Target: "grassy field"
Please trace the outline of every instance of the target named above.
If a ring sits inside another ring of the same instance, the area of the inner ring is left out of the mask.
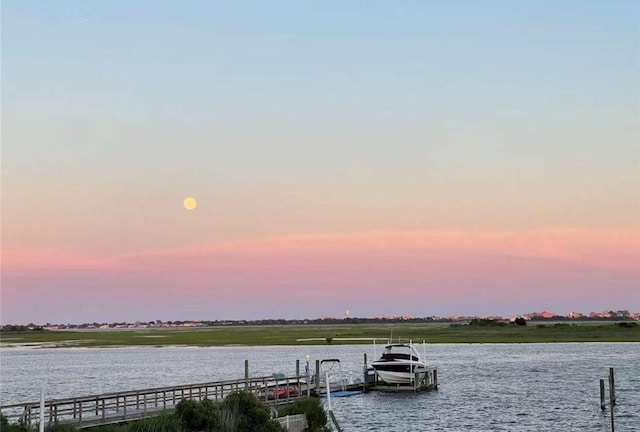
[[[326,338],[331,338],[331,344],[352,344],[369,342],[355,340],[343,341],[338,338],[388,338],[392,333],[394,340],[436,343],[531,343],[554,342],[640,342],[640,325],[627,328],[611,323],[599,324],[531,324],[527,326],[479,327],[465,325],[461,326],[452,326],[445,324],[382,324],[338,325],[217,327],[186,329],[158,329],[79,331],[55,331],[24,333],[4,333],[0,339],[2,346],[22,344],[44,344],[48,346],[103,347],[126,346],[163,346],[174,345],[209,346],[247,345],[251,346],[284,345],[304,345],[327,344]],[[296,341],[302,338],[322,338],[322,341]]]

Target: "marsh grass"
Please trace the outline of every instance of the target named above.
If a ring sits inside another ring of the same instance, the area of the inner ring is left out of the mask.
[[[5,346],[18,343],[35,344],[51,344],[57,346],[70,346],[64,341],[74,341],[72,346],[85,347],[145,346],[167,346],[171,345],[194,346],[218,346],[235,345],[264,346],[326,344],[328,340],[333,344],[362,344],[359,340],[344,341],[339,338],[388,338],[392,331],[394,340],[413,341],[418,342],[424,340],[429,343],[530,343],[553,342],[640,342],[640,325],[621,325],[613,323],[595,324],[542,323],[523,326],[508,325],[487,327],[451,324],[435,324],[395,323],[391,324],[326,325],[303,326],[299,325],[219,327],[210,327],[191,329],[154,329],[86,331],[49,331],[34,333],[11,333],[11,339],[1,342]],[[296,341],[304,338],[322,338],[322,341]]]

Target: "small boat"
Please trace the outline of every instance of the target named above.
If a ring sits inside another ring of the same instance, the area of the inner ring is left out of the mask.
[[[316,379],[319,381],[319,393],[322,395],[326,394],[328,386],[332,396],[340,397],[349,396],[356,393],[348,390],[362,386],[362,379],[354,376],[352,370],[346,373],[341,369],[340,359],[325,359],[320,361],[320,371],[310,379],[313,385]],[[336,394],[341,393],[340,396]]]
[[[408,385],[412,384],[417,373],[424,373],[428,366],[421,360],[419,355],[412,344],[398,344],[390,344],[385,347],[381,358],[371,363],[371,365],[380,379],[388,384],[404,384]]]
[[[295,397],[299,396],[299,392],[296,386],[285,386],[283,387],[279,387],[272,391],[270,395],[269,394],[269,399],[284,399],[290,397]]]
[[[358,395],[364,393],[364,391],[362,390],[339,390],[341,391],[332,392],[330,393],[330,397],[334,398],[339,397],[348,397]],[[320,395],[322,396],[320,397],[326,397],[327,395],[328,394],[324,393]]]

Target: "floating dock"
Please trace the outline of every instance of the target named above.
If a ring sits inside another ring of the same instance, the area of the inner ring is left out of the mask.
[[[365,364],[363,371],[362,379],[354,382],[346,382],[339,386],[331,384],[331,393],[338,391],[345,392],[354,392],[361,391],[365,392],[372,391],[399,392],[420,392],[438,389],[438,382],[437,367],[433,366],[429,367],[424,371],[415,373],[412,382],[408,384],[390,384],[383,381],[378,375],[373,368],[367,366],[367,359],[365,354],[364,360]],[[311,395],[320,396],[326,394],[326,389],[322,382],[318,380],[311,380],[310,391]],[[320,371],[320,360],[316,360],[316,371]]]
[[[367,390],[393,392],[415,392],[431,390],[438,390],[437,371],[437,367],[428,367],[425,371],[415,373],[411,384],[389,384],[379,379],[374,370],[371,370],[373,377],[371,379],[368,373],[367,377],[370,382],[371,380],[371,387],[368,387]]]

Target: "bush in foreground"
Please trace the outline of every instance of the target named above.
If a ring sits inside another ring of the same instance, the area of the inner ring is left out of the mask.
[[[178,403],[175,410],[175,414],[184,428],[188,431],[197,431],[210,432],[220,430],[222,425],[221,423],[220,408],[209,399],[205,399],[200,402],[189,400],[183,400]]]
[[[271,420],[269,410],[253,394],[245,392],[238,392],[227,396],[221,404],[220,408],[223,428],[222,431],[247,432],[281,432],[282,429],[277,421]]]

